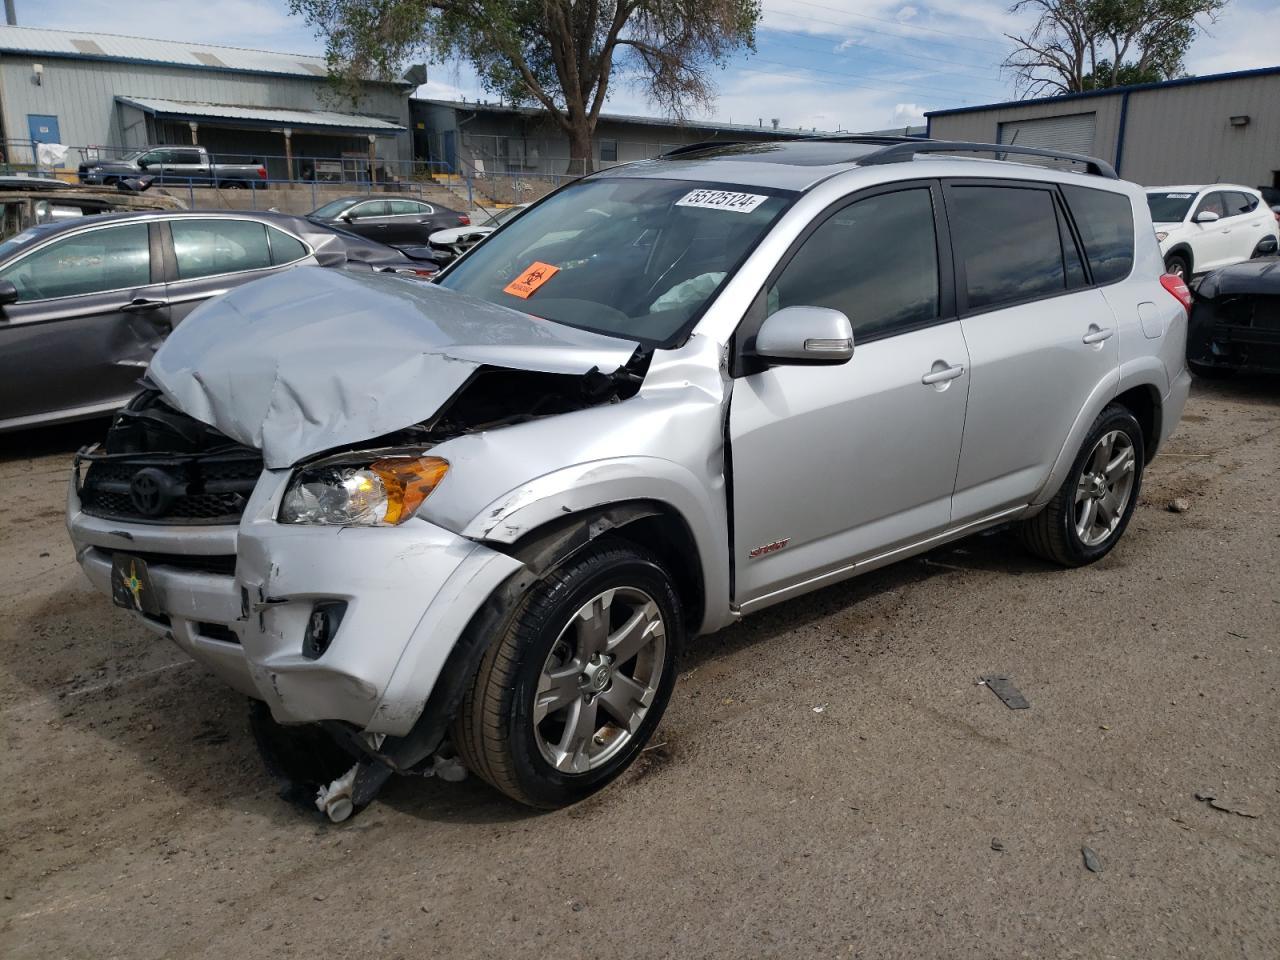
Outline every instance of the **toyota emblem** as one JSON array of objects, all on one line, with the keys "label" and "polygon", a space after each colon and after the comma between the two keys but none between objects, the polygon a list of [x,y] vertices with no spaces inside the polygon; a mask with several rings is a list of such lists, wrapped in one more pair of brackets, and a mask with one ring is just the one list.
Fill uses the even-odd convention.
[{"label": "toyota emblem", "polygon": [[165,513],[172,501],[171,481],[167,474],[157,468],[144,468],[135,474],[130,483],[129,495],[132,503],[141,515],[149,517],[157,517]]}]

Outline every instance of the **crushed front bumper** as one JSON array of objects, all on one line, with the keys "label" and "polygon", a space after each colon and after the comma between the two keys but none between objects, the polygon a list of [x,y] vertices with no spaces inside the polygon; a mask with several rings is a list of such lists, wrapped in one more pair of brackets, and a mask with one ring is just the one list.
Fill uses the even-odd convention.
[{"label": "crushed front bumper", "polygon": [[[166,636],[236,689],[267,703],[278,722],[342,721],[368,733],[401,736],[412,730],[458,637],[495,589],[522,566],[516,559],[416,518],[398,527],[352,528],[281,524],[273,520],[290,471],[268,471],[263,473],[238,526],[169,525],[108,520],[86,514],[71,483],[67,523],[79,562],[92,583],[109,596],[113,554],[120,553],[144,559],[163,617],[134,613],[148,628]],[[313,611],[323,604],[345,605],[340,623],[319,655],[304,642]]]}]

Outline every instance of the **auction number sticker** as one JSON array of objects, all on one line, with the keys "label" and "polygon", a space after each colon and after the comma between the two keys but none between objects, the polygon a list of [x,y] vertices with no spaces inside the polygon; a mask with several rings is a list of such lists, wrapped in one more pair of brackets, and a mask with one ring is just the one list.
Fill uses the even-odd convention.
[{"label": "auction number sticker", "polygon": [[1167,198],[1172,199],[1189,199],[1195,195],[1188,193],[1171,193],[1166,195]]},{"label": "auction number sticker", "polygon": [[554,275],[559,272],[559,268],[553,265],[538,261],[532,264],[504,288],[504,292],[526,300]]},{"label": "auction number sticker", "polygon": [[760,195],[708,189],[696,189],[687,194],[674,204],[678,206],[724,210],[749,214],[768,198],[766,195]]}]

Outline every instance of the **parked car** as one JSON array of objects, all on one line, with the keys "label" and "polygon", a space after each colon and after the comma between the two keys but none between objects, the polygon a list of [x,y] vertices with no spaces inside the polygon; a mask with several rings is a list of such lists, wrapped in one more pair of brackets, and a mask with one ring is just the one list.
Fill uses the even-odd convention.
[{"label": "parked car", "polygon": [[1255,189],[1227,184],[1214,184],[1206,186],[1154,187],[1147,190],[1148,203],[1167,272],[1186,278],[1258,256],[1272,255],[1277,251],[1278,221]]},{"label": "parked car", "polygon": [[335,226],[393,246],[406,245],[428,246],[431,233],[450,227],[467,226],[471,223],[469,215],[434,204],[412,198],[365,194],[337,199],[323,205],[306,216],[315,222]]},{"label": "parked car", "polygon": [[531,204],[525,203],[496,211],[486,217],[483,223],[437,231],[431,234],[428,239],[429,245],[441,263],[446,264],[457,258],[501,226],[516,216]]},{"label": "parked car", "polygon": [[1204,376],[1222,375],[1240,370],[1280,373],[1280,259],[1268,258],[1233,265],[1213,272],[1203,279],[1197,289],[1189,323],[1188,358],[1193,371]]},{"label": "parked car", "polygon": [[162,212],[106,215],[39,225],[0,243],[0,431],[104,414],[119,408],[137,392],[137,382],[161,341],[202,302],[237,286],[303,264],[394,272],[424,277],[434,273],[389,247],[313,224],[303,218],[270,213]]},{"label": "parked car", "polygon": [[113,212],[184,209],[185,205],[177,198],[169,196],[158,190],[142,193],[67,184],[60,181],[21,177],[0,177],[0,240],[4,240],[34,226],[71,220]]},{"label": "parked car", "polygon": [[82,183],[111,185],[123,179],[146,175],[155,177],[158,183],[208,185],[231,188],[247,188],[266,181],[268,174],[264,163],[216,163],[206,149],[199,146],[153,146],[136,151],[116,160],[95,160],[81,163],[77,172]]},{"label": "parked car", "polygon": [[1067,567],[1095,562],[1117,546],[1138,501],[1144,468],[1176,427],[1186,399],[1186,285],[1163,268],[1143,191],[1092,159],[1088,175],[1011,162],[923,155],[952,150],[1052,155],[1032,148],[854,138],[684,148],[657,161],[611,168],[574,182],[533,206],[426,285],[305,267],[237,289],[197,310],[154,356],[142,392],[98,444],[78,455],[67,516],[78,559],[91,582],[234,686],[267,705],[281,735],[308,723],[361,759],[318,789],[317,806],[341,820],[391,773],[455,773],[454,758],[513,799],[554,808],[595,792],[633,762],[653,733],[674,687],[676,654],[686,640],[793,597],[982,531],[1013,524],[1034,553]]}]

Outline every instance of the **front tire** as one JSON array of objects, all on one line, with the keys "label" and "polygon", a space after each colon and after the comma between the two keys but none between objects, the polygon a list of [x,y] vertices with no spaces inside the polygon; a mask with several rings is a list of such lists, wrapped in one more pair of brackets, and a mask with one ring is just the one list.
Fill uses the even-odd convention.
[{"label": "front tire", "polygon": [[1184,281],[1189,282],[1191,278],[1191,265],[1186,255],[1178,253],[1173,254],[1166,258],[1165,263],[1165,267],[1166,273],[1181,277]]},{"label": "front tire", "polygon": [[1145,445],[1141,427],[1130,410],[1113,403],[1101,413],[1090,430],[1062,486],[1042,511],[1020,525],[1019,532],[1024,544],[1038,556],[1068,568],[1095,562],[1111,551],[1124,533],[1138,499],[1145,460]]},{"label": "front tire", "polygon": [[568,805],[594,793],[623,772],[641,751],[662,717],[674,685],[676,656],[685,631],[680,604],[671,575],[652,553],[619,539],[595,542],[529,590],[485,655],[454,721],[453,739],[465,766],[508,796],[530,806],[549,809]]}]

